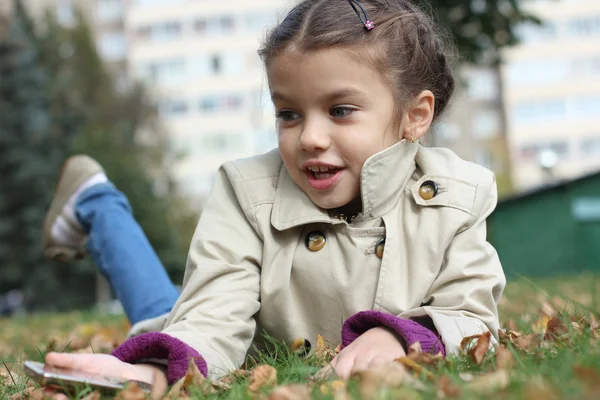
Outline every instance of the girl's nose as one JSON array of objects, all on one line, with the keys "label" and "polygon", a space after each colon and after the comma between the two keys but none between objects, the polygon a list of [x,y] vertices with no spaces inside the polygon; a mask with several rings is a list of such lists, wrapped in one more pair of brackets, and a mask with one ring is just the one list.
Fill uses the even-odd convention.
[{"label": "girl's nose", "polygon": [[307,121],[304,125],[301,135],[298,142],[298,148],[301,150],[311,152],[327,150],[330,146],[330,137],[325,126],[316,122],[311,122]]}]

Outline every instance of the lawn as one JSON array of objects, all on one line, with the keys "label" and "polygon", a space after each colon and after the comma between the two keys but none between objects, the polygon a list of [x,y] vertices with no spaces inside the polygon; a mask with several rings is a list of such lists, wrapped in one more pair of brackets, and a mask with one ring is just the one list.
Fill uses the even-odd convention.
[{"label": "lawn", "polygon": [[[310,398],[342,400],[363,398],[402,399],[459,398],[505,398],[549,400],[566,398],[581,399],[600,399],[600,357],[599,300],[600,276],[580,277],[530,281],[525,279],[509,283],[500,307],[502,325],[501,346],[496,352],[486,351],[488,338],[484,336],[465,341],[464,354],[447,360],[412,349],[408,357],[377,370],[360,373],[347,382],[336,380],[316,381],[312,376],[335,355],[335,344],[318,343],[308,357],[300,357],[286,345],[274,344],[273,351],[248,361],[247,368],[217,382],[204,381],[194,369],[171,392],[171,399],[229,399],[248,398],[301,400]],[[34,385],[23,376],[20,365],[24,359],[40,360],[48,350],[109,352],[125,338],[128,326],[124,318],[87,312],[74,312],[69,314],[39,315],[0,320],[0,399],[41,398]],[[124,400],[141,399],[134,386],[118,395]],[[100,396],[84,388],[74,399],[98,400]]]}]

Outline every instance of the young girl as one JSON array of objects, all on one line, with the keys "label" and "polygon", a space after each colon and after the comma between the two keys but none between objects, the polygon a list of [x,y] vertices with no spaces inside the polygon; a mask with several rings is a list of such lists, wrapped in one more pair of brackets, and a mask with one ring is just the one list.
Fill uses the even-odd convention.
[{"label": "young girl", "polygon": [[48,354],[47,363],[150,382],[155,374],[162,389],[185,374],[188,360],[194,356],[202,372],[215,378],[241,366],[251,345],[263,347],[263,332],[279,340],[314,339],[318,333],[333,343],[341,342],[344,348],[331,365],[340,376],[403,356],[412,343],[419,341],[424,351],[455,353],[462,337],[498,329],[497,305],[506,282],[495,250],[486,241],[486,219],[495,207],[497,196],[494,176],[490,171],[462,160],[448,150],[421,147],[419,141],[447,106],[455,86],[443,43],[430,20],[407,0],[303,0],[270,33],[260,51],[266,67],[270,91],[277,113],[278,151],[223,164],[192,241],[182,293],[179,297],[131,215],[125,198],[108,183],[100,167],[87,158],[75,158],[64,169],[46,225],[46,254],[56,258],[73,258],[80,252],[84,237],[89,234],[89,249],[116,291],[134,325],[131,337],[111,355]]}]

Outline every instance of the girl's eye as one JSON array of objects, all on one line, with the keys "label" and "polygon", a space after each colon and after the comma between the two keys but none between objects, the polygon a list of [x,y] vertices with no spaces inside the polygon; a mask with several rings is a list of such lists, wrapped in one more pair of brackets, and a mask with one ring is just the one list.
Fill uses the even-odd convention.
[{"label": "girl's eye", "polygon": [[337,107],[333,108],[330,112],[330,115],[336,118],[344,118],[349,116],[355,111],[357,111],[353,108],[339,106],[341,107]]},{"label": "girl's eye", "polygon": [[276,114],[276,118],[287,122],[295,120],[301,117],[300,116],[299,114],[293,111],[289,110],[281,110],[283,111],[278,111]]}]

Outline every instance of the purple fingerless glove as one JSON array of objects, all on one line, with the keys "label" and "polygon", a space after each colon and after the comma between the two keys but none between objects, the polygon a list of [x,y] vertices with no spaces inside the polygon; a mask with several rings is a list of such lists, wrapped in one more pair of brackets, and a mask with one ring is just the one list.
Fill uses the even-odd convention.
[{"label": "purple fingerless glove", "polygon": [[379,327],[387,327],[397,334],[402,340],[407,352],[410,346],[416,342],[420,343],[423,352],[432,353],[436,354],[440,352],[445,356],[445,348],[430,318],[426,317],[415,319],[406,319],[378,311],[364,311],[353,315],[345,321],[342,330],[342,348],[348,346],[361,335],[372,328]]},{"label": "purple fingerless glove", "polygon": [[188,368],[189,360],[193,358],[202,375],[207,376],[208,369],[207,363],[197,351],[180,340],[166,334],[157,332],[152,332],[133,337],[127,340],[113,351],[112,355],[124,362],[130,363],[134,363],[150,359],[162,359],[167,360],[167,378],[170,385],[176,382],[186,374]]}]

